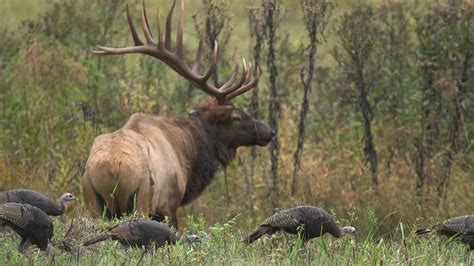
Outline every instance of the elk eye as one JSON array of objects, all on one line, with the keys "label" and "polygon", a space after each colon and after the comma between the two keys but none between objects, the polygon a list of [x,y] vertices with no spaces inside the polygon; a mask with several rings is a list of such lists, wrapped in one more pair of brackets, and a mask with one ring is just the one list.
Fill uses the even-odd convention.
[{"label": "elk eye", "polygon": [[241,117],[239,116],[232,116],[232,121],[241,121]]}]

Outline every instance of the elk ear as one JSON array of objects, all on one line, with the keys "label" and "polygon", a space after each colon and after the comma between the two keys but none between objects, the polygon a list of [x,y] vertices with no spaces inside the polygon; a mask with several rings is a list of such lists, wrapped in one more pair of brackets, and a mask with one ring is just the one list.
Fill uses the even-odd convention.
[{"label": "elk ear", "polygon": [[216,106],[210,110],[209,117],[208,117],[210,121],[218,122],[223,121],[230,121],[231,119],[231,115],[234,109],[234,106],[230,105],[224,105],[220,106]]}]

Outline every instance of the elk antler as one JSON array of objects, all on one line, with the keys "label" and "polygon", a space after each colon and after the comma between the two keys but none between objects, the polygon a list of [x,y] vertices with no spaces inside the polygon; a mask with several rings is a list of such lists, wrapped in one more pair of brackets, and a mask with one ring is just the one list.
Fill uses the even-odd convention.
[{"label": "elk antler", "polygon": [[154,57],[164,62],[178,73],[203,91],[216,98],[219,105],[225,105],[230,104],[231,99],[249,90],[257,85],[260,73],[257,68],[255,79],[251,80],[252,69],[248,69],[244,58],[243,63],[241,78],[237,83],[236,80],[239,73],[239,64],[236,65],[230,79],[221,86],[216,87],[207,83],[212,73],[218,58],[218,46],[216,41],[215,43],[210,66],[208,70],[203,74],[198,73],[200,64],[203,56],[203,36],[201,37],[195,60],[191,68],[185,63],[183,52],[183,24],[184,2],[181,0],[181,7],[176,40],[176,49],[172,52],[171,41],[171,27],[172,15],[177,0],[174,0],[167,17],[165,32],[163,37],[159,11],[157,16],[158,22],[157,26],[158,32],[158,39],[156,43],[150,31],[144,0],[141,16],[141,21],[146,41],[146,43],[142,42],[137,33],[127,4],[126,6],[126,12],[133,40],[134,40],[134,46],[121,48],[116,48],[99,46],[100,51],[91,51],[96,54],[105,55],[141,53],[146,54]]}]

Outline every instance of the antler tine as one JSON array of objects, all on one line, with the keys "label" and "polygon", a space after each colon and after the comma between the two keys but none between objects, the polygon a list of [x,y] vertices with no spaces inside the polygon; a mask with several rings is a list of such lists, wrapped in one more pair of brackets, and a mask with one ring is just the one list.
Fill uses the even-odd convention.
[{"label": "antler tine", "polygon": [[171,51],[171,29],[172,17],[176,2],[176,0],[173,0],[173,2],[172,7],[171,7],[167,17],[165,32],[165,48],[166,50]]},{"label": "antler tine", "polygon": [[229,92],[232,85],[234,83],[239,72],[239,64],[237,63],[231,76],[229,80],[219,88],[219,92],[220,91],[224,93],[228,93]]},{"label": "antler tine", "polygon": [[[248,84],[248,82],[249,82],[253,71],[252,64],[253,63],[249,62],[249,66],[247,70],[248,70],[246,74],[247,74],[246,77],[244,84]],[[245,63],[245,58],[243,59],[244,61]]]},{"label": "antler tine", "polygon": [[[207,81],[210,77],[211,76],[217,62],[218,54],[218,44],[216,40],[214,44],[214,49],[211,61],[211,65],[209,66],[208,70],[204,75],[200,77],[200,81],[203,82]],[[220,92],[216,89],[213,89],[218,93]]]},{"label": "antler tine", "polygon": [[99,47],[100,51],[91,51],[92,53],[100,55],[108,55],[121,54],[140,53],[146,53],[147,51],[147,49],[142,46],[134,47],[136,46],[131,47],[119,48],[115,48],[102,46],[98,46],[98,49]]},{"label": "antler tine", "polygon": [[195,60],[192,67],[192,71],[198,73],[199,71],[200,66],[202,58],[203,50],[204,38],[204,34],[202,34],[202,35],[199,42],[198,49],[196,53],[196,55]]},{"label": "antler tine", "polygon": [[183,28],[184,20],[183,16],[184,10],[184,2],[185,1],[181,0],[181,7],[179,17],[177,33],[176,48],[176,54],[181,60],[183,57]]},{"label": "antler tine", "polygon": [[247,71],[245,62],[244,60],[244,64],[242,66],[242,75],[240,79],[236,84],[235,82],[235,78],[232,83],[228,84],[227,83],[222,86],[219,89],[219,91],[221,91],[226,94],[228,94],[234,91],[243,85],[246,79],[247,73]]},{"label": "antler tine", "polygon": [[[233,98],[246,92],[251,89],[257,85],[260,77],[260,69],[258,68],[257,67],[255,79],[250,82],[246,82],[246,84],[238,89],[227,95],[226,99],[229,101]],[[251,72],[248,72],[249,80],[250,78]]]},{"label": "antler tine", "polygon": [[161,19],[160,15],[159,8],[157,8],[157,23],[158,37],[157,46],[160,51],[163,49],[163,37],[161,23]]},{"label": "antler tine", "polygon": [[142,10],[141,14],[142,24],[143,31],[146,39],[147,44],[155,44],[152,35],[150,31],[147,15],[145,5],[145,1],[143,0],[142,3]]},{"label": "antler tine", "polygon": [[127,17],[129,24],[130,28],[132,36],[132,37],[134,41],[135,46],[139,46],[144,44],[143,43],[138,36],[138,35],[135,28],[133,21],[133,19],[130,13],[128,4],[127,3],[126,8]]},{"label": "antler tine", "polygon": [[247,72],[246,73],[246,77],[244,82],[243,85],[244,86],[250,83],[251,78],[253,70],[252,72],[252,64],[253,63],[249,62],[249,69],[248,67],[249,71]]}]

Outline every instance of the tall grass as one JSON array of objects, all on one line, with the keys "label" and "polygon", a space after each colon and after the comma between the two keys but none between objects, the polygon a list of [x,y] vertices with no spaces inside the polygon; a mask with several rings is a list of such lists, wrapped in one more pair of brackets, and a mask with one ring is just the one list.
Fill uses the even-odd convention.
[{"label": "tall grass", "polygon": [[[67,239],[63,239],[64,232],[70,228],[70,219],[54,219],[55,233],[52,246],[46,254],[31,248],[29,257],[21,256],[16,249],[16,245],[19,240],[18,236],[9,232],[0,235],[0,253],[4,264],[53,265],[164,265],[202,264],[267,265],[271,264],[286,265],[392,265],[396,264],[421,265],[451,265],[455,264],[470,265],[474,259],[474,253],[467,251],[465,246],[456,242],[448,242],[435,236],[419,238],[415,237],[413,229],[401,223],[395,230],[395,236],[392,240],[374,239],[370,236],[350,237],[335,239],[329,236],[314,239],[303,245],[300,240],[282,233],[277,233],[270,237],[264,237],[250,245],[243,244],[242,239],[249,231],[239,229],[235,224],[236,220],[246,218],[241,216],[221,224],[214,224],[206,229],[203,220],[189,218],[187,232],[191,230],[199,235],[203,242],[190,244],[178,244],[174,246],[167,246],[146,252],[140,248],[125,248],[115,241],[106,241],[86,248],[79,245],[85,240],[103,231],[106,227],[119,221],[107,222],[81,218],[75,222]],[[71,252],[63,251],[64,247],[70,247]]]}]

